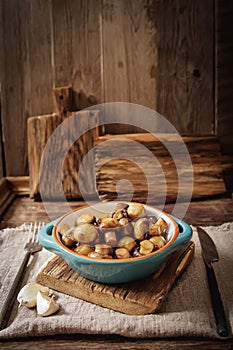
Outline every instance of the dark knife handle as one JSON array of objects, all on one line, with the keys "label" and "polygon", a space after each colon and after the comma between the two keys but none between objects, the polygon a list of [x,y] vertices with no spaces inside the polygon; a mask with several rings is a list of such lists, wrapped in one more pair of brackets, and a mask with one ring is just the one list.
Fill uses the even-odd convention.
[{"label": "dark knife handle", "polygon": [[217,327],[217,331],[220,336],[227,337],[229,333],[228,331],[228,327],[224,310],[216,278],[215,273],[212,267],[213,266],[209,266],[205,263],[207,275],[211,297],[212,305],[214,313],[216,323]]}]

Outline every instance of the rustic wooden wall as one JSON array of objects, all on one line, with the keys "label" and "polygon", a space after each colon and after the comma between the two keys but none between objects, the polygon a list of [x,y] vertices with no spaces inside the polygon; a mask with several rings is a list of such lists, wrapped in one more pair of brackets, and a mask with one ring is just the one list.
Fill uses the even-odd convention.
[{"label": "rustic wooden wall", "polygon": [[[222,96],[220,102],[215,102],[215,82],[216,74],[214,54],[216,44],[214,40],[215,16],[215,7],[214,0],[197,1],[193,0],[39,0],[1,0],[0,5],[0,35],[1,39],[0,62],[0,73],[2,97],[2,129],[4,145],[6,175],[23,175],[28,173],[27,157],[26,122],[29,116],[47,114],[54,111],[52,87],[70,84],[74,91],[74,109],[78,109],[101,102],[118,101],[134,102],[155,109],[168,118],[181,133],[195,133],[214,134],[216,125],[218,133],[223,136],[230,121],[230,114],[223,112],[225,103],[223,97],[227,88],[218,89],[218,93]],[[122,126],[116,129],[109,125],[105,132],[133,132],[136,128]],[[225,62],[224,43],[219,46],[219,65]],[[219,25],[217,40],[223,43],[224,38]],[[226,1],[230,7],[230,0],[216,0],[220,9]],[[227,76],[226,71],[219,70],[218,75]],[[219,11],[220,19],[225,16],[227,12]],[[217,104],[218,115],[214,108]]]},{"label": "rustic wooden wall", "polygon": [[[214,59],[213,61],[214,16],[212,0],[198,1],[177,0],[147,1],[142,0],[136,1],[122,1],[104,1],[103,16],[104,88],[104,97],[106,101],[129,101],[141,104],[156,110],[170,120],[181,133],[213,133],[213,78]],[[115,45],[111,45],[114,37]]]},{"label": "rustic wooden wall", "polygon": [[218,0],[216,4],[216,117],[216,123],[217,133],[221,140],[221,145],[223,153],[233,154],[233,40],[232,36],[233,28],[233,1],[229,0]]},{"label": "rustic wooden wall", "polygon": [[[2,146],[2,134],[0,129],[0,180],[4,175],[4,161],[3,163],[4,156]],[[1,119],[1,110],[0,112],[0,121]],[[1,107],[1,103],[0,105]]]},{"label": "rustic wooden wall", "polygon": [[38,0],[34,1],[26,0],[19,1],[15,0],[1,1],[1,29],[3,33],[3,43],[0,55],[2,56],[1,60],[2,112],[2,124],[4,140],[4,146],[7,175],[22,175],[26,174],[28,170],[27,161],[27,141],[26,132],[27,118],[32,115],[43,114],[53,111],[52,95],[51,93],[53,85],[52,54],[51,48],[52,42],[51,27],[50,23],[51,11],[50,1],[44,0]]}]

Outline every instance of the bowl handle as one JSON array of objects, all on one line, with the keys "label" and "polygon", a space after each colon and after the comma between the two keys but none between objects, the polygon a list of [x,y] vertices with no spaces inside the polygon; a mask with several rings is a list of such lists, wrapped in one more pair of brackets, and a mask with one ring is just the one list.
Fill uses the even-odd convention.
[{"label": "bowl handle", "polygon": [[182,247],[191,240],[193,231],[191,227],[185,222],[180,219],[173,217],[174,219],[177,223],[179,227],[179,234],[177,238],[171,247],[172,251],[175,251],[181,248]]},{"label": "bowl handle", "polygon": [[59,247],[56,242],[55,242],[53,237],[52,232],[55,222],[50,222],[50,223],[46,225],[39,231],[38,236],[39,241],[42,246],[48,250],[54,252],[59,252]]}]

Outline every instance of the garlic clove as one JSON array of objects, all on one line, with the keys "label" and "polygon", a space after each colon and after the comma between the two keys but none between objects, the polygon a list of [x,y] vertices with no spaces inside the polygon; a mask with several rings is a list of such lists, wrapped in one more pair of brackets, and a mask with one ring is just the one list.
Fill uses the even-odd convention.
[{"label": "garlic clove", "polygon": [[28,283],[21,289],[17,297],[17,299],[20,305],[24,305],[28,307],[29,308],[35,307],[36,305],[37,299],[37,295],[38,291],[40,291],[44,293],[45,295],[49,295],[50,292],[48,287],[43,286],[37,283]]},{"label": "garlic clove", "polygon": [[38,291],[37,298],[37,311],[38,315],[43,316],[48,316],[53,314],[59,310],[59,306],[54,299],[54,296],[50,297],[47,296],[47,295],[40,291]]}]

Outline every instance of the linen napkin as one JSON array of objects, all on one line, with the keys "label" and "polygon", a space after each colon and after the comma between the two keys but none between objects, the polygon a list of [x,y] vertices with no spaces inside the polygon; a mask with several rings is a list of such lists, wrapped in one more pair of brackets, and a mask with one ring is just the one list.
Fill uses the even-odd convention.
[{"label": "linen napkin", "polygon": [[[218,336],[211,304],[204,264],[202,258],[200,244],[194,227],[193,240],[196,246],[194,259],[187,269],[171,289],[159,313],[139,316],[133,316],[124,314],[54,291],[60,306],[59,312],[49,317],[38,316],[35,309],[28,309],[24,306],[18,307],[18,301],[15,302],[8,327],[0,332],[0,338],[2,339],[32,336],[39,336],[61,334],[117,334],[128,337],[146,338],[159,337],[178,337],[182,336],[203,337],[226,339]],[[233,265],[233,256],[232,252],[233,240],[233,222],[217,226],[204,227],[216,244],[220,259],[214,266],[217,279],[225,310],[229,322],[230,334],[229,338],[232,338],[233,320],[233,281],[232,277]],[[23,258],[23,247],[28,238],[27,225],[13,229],[7,229],[0,231],[0,252],[1,260],[0,295],[0,308],[2,307],[10,286],[13,281],[20,263]],[[53,255],[44,249],[32,257],[22,282],[22,286],[29,282],[34,282],[37,274],[41,268]]]}]

